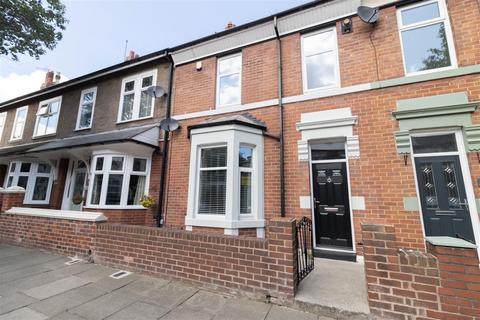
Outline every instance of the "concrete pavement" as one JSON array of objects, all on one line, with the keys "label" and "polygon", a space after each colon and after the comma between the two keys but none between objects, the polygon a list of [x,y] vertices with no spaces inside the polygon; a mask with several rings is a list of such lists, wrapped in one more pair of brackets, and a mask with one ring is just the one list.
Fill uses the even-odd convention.
[{"label": "concrete pavement", "polygon": [[112,320],[133,319],[144,320],[151,319],[174,320],[191,319],[200,320],[285,320],[289,319],[300,320],[329,320],[333,319],[266,303],[222,295],[191,287],[178,282],[132,274],[120,279],[114,279],[109,276],[119,270],[81,262],[69,266],[64,264],[70,259],[34,250],[11,246],[0,243],[0,320],[42,320],[46,319],[63,320],[96,320],[105,319]]}]

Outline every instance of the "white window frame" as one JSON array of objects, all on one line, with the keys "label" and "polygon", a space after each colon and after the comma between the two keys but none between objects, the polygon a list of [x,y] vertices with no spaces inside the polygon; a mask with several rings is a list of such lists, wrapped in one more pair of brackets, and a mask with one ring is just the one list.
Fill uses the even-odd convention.
[{"label": "white window frame", "polygon": [[[217,59],[216,83],[216,104],[217,108],[221,108],[225,107],[241,105],[242,101],[242,78],[243,60],[243,56],[241,51],[237,53],[226,56],[223,56]],[[224,76],[229,76],[237,73],[237,72],[226,74],[220,75],[220,63],[223,61],[240,56],[240,69],[238,73],[239,75],[239,94],[240,100],[238,103],[224,104],[220,104],[220,78]]]},{"label": "white window frame", "polygon": [[[241,216],[251,215],[253,213],[254,207],[253,199],[255,194],[257,193],[258,183],[256,175],[257,175],[256,168],[256,162],[257,158],[256,153],[256,146],[251,144],[245,143],[241,143],[239,147],[239,151],[243,147],[252,149],[252,167],[241,167],[239,163],[238,168],[238,173],[239,187],[238,192],[239,202],[238,209]],[[251,175],[251,213],[241,213],[241,175],[243,172],[250,173]]]},{"label": "white window frame", "polygon": [[[402,58],[405,76],[411,76],[431,73],[441,71],[454,69],[458,68],[458,64],[457,60],[455,47],[451,25],[445,0],[430,0],[428,1],[424,1],[401,7],[397,9],[397,18],[398,30],[402,54]],[[413,72],[408,72],[405,58],[405,54],[402,35],[402,32],[440,23],[440,22],[444,22],[446,36],[448,45],[451,65],[446,67]],[[408,25],[403,25],[402,14],[403,11],[427,5],[432,3],[438,3],[440,15],[438,18],[423,21]]]},{"label": "white window frame", "polygon": [[[326,28],[312,32],[301,35],[301,49],[302,71],[302,78],[303,92],[305,93],[315,91],[335,88],[339,88],[341,86],[340,75],[340,68],[339,59],[338,46],[337,31],[335,26]],[[333,32],[333,36],[335,44],[334,48],[335,64],[334,66],[335,70],[335,83],[331,85],[316,88],[308,89],[308,80],[306,60],[304,45],[305,38],[327,32]]]},{"label": "white window frame", "polygon": [[[86,89],[81,92],[81,94],[78,111],[77,117],[76,128],[75,130],[77,131],[91,129],[93,123],[95,106],[96,104],[97,91],[97,87],[93,87],[93,88]],[[91,117],[90,121],[90,125],[87,127],[80,127],[81,117],[83,105],[83,100],[85,95],[92,92],[93,92],[93,101]]]},{"label": "white window frame", "polygon": [[[10,141],[17,141],[22,140],[26,122],[28,117],[28,106],[24,106],[16,109],[15,117],[13,125],[11,134]],[[25,119],[24,121],[19,123],[18,120],[18,114],[25,109]],[[16,126],[19,125],[20,123],[22,127],[20,136],[18,137],[14,137]]]},{"label": "white window frame", "polygon": [[7,113],[8,112],[4,112],[0,113],[0,142],[2,139],[4,130],[6,121]]},{"label": "white window frame", "polygon": [[[139,117],[141,96],[141,92],[146,90],[146,88],[142,89],[142,79],[149,76],[152,76],[152,86],[157,85],[157,70],[153,69],[145,72],[140,73],[127,77],[122,80],[120,94],[120,100],[118,110],[117,119],[117,123],[124,123],[151,118],[153,117],[155,106],[155,98],[151,97],[152,101],[152,105],[150,115],[143,117]],[[122,112],[125,93],[124,90],[126,82],[134,81],[134,90],[129,92],[129,94],[134,93],[134,98],[132,114],[132,119],[122,120]]]},{"label": "white window frame", "polygon": [[[49,204],[54,177],[54,168],[51,164],[47,163],[43,163],[28,161],[13,161],[9,164],[8,169],[4,183],[4,187],[7,188],[9,178],[13,176],[12,186],[16,186],[18,182],[18,178],[21,176],[28,176],[28,181],[23,204]],[[38,177],[48,177],[49,179],[46,196],[45,200],[32,200],[36,179]],[[39,164],[46,164],[50,166],[50,173],[38,173],[38,168]],[[21,164],[23,163],[29,163],[31,164],[29,172],[20,172]],[[10,171],[14,162],[15,164],[15,171],[13,172]]]},{"label": "white window frame", "polygon": [[[60,115],[62,103],[62,96],[58,96],[47,100],[41,101],[38,106],[37,111],[34,130],[33,137],[34,138],[47,136],[56,135],[58,127],[58,124],[60,120]],[[37,131],[40,118],[40,113],[39,115],[40,107],[45,104],[49,104],[56,101],[58,101],[59,105],[57,114],[58,116],[57,122],[55,128],[55,132],[51,133],[38,134]]]},{"label": "white window frame", "polygon": [[[131,175],[143,175],[146,177],[145,186],[145,194],[149,194],[149,184],[151,168],[151,157],[142,155],[140,156],[110,151],[100,151],[93,153],[91,169],[88,188],[86,205],[84,208],[122,209],[146,209],[141,205],[127,205],[128,197],[128,189]],[[110,174],[123,174],[121,199],[119,205],[105,205],[108,186],[108,178]],[[96,174],[103,174],[101,191],[99,204],[92,204],[91,200],[93,190],[94,178]],[[133,171],[133,158],[146,159],[146,173]],[[124,161],[122,170],[111,170],[112,157],[123,157]],[[104,161],[102,170],[96,170],[96,163],[97,159],[103,157]]]},{"label": "white window frame", "polygon": [[[256,228],[258,237],[263,237],[265,224],[264,216],[263,171],[263,162],[264,152],[262,130],[234,124],[212,127],[195,129],[191,131],[191,149],[187,215],[185,219],[186,230],[192,230],[193,226],[223,228],[225,234],[238,235],[241,228]],[[218,147],[227,145],[227,169],[226,192],[226,203],[225,214],[199,214],[198,211],[201,150],[205,148]],[[253,148],[252,175],[252,212],[248,214],[240,214],[240,181],[239,152],[240,146],[248,146]]]}]

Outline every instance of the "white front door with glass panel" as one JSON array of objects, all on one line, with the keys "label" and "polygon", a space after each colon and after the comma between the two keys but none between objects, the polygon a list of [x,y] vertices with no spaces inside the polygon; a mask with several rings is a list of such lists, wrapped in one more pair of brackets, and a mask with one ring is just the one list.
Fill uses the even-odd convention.
[{"label": "white front door with glass panel", "polygon": [[447,236],[459,238],[475,243],[476,242],[473,222],[478,225],[477,219],[473,219],[477,213],[476,212],[473,190],[462,140],[461,132],[452,133],[419,134],[411,136],[412,147],[418,192],[423,219],[425,236]]},{"label": "white front door with glass panel", "polygon": [[86,182],[87,172],[86,166],[84,162],[79,160],[80,161],[73,161],[70,177],[66,185],[65,196],[62,208],[65,210],[70,210],[81,211],[83,207],[85,194],[85,186]]}]

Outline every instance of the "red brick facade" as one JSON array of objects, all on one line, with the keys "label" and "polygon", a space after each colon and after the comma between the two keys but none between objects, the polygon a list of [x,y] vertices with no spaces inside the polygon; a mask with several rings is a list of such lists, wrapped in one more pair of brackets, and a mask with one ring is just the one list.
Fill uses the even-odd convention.
[{"label": "red brick facade", "polygon": [[362,225],[362,233],[364,246],[365,268],[368,286],[368,293],[370,308],[373,313],[383,318],[396,319],[450,319],[473,320],[480,319],[480,277],[479,260],[475,249],[467,249],[427,245],[427,252],[402,249],[397,240],[395,228],[390,226],[376,225]]}]

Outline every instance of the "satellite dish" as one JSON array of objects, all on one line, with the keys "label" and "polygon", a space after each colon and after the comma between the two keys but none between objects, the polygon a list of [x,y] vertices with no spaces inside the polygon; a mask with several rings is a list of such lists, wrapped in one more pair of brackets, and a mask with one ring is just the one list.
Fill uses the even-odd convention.
[{"label": "satellite dish", "polygon": [[357,13],[361,20],[367,23],[372,24],[376,23],[378,21],[379,17],[379,9],[377,8],[373,8],[365,6],[361,6],[357,8]]},{"label": "satellite dish", "polygon": [[166,92],[162,87],[158,86],[151,86],[147,89],[147,93],[150,97],[151,96],[155,98],[159,98],[162,97],[166,95]]},{"label": "satellite dish", "polygon": [[171,132],[176,130],[179,128],[179,124],[178,121],[172,118],[165,118],[167,119],[163,119],[160,123],[160,127],[164,130],[168,132]]}]

